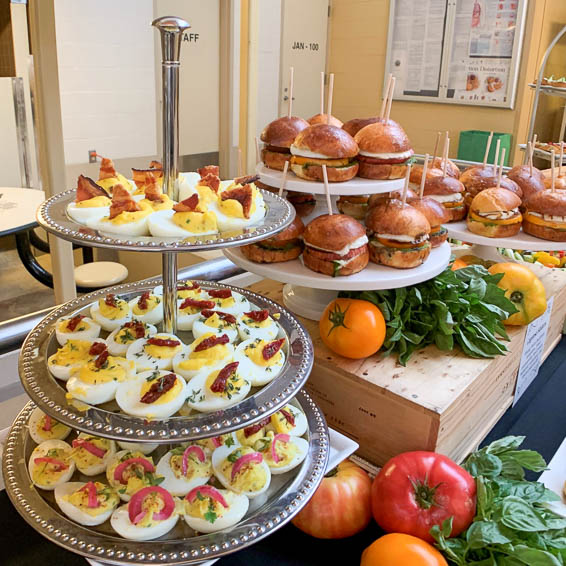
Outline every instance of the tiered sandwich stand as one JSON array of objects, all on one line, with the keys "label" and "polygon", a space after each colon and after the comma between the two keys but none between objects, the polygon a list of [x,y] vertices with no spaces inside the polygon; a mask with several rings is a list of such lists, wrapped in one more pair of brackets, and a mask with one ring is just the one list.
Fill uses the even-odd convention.
[{"label": "tiered sandwich stand", "polygon": [[[335,298],[340,290],[373,290],[399,288],[419,283],[433,278],[446,268],[450,259],[450,245],[446,242],[432,250],[429,257],[421,266],[411,269],[397,269],[370,262],[364,270],[353,275],[332,277],[315,272],[304,266],[300,258],[287,262],[268,264],[255,263],[247,259],[238,248],[224,249],[224,255],[240,267],[258,275],[284,283],[283,294],[284,304],[294,313],[312,320],[318,320],[328,303]],[[329,184],[329,192],[333,198],[339,195],[381,194],[403,189],[404,179],[380,181],[355,178],[351,181]],[[303,180],[289,173],[284,188],[294,191],[314,194],[318,197],[325,194],[324,183]],[[263,183],[280,188],[283,183],[283,173],[272,170],[260,164],[256,170]],[[317,204],[313,213],[307,217],[306,221],[328,212],[323,198],[317,198]]]},{"label": "tiered sandwich stand", "polygon": [[[20,378],[33,403],[29,403],[18,416],[9,434],[3,457],[3,472],[7,493],[20,514],[38,532],[60,546],[93,560],[115,564],[150,564],[171,565],[194,564],[212,560],[255,543],[286,523],[304,506],[319,484],[325,472],[329,451],[328,429],[321,411],[305,392],[301,391],[313,365],[313,348],[309,335],[294,316],[275,302],[247,290],[210,282],[197,282],[206,287],[235,289],[253,303],[279,316],[278,322],[287,340],[286,362],[281,375],[234,407],[214,413],[172,417],[166,420],[147,420],[120,414],[114,402],[95,407],[78,402],[67,402],[64,389],[51,375],[47,367],[47,359],[57,348],[54,332],[56,320],[72,313],[87,312],[90,304],[110,291],[126,299],[153,288],[161,281],[157,278],[151,281],[132,283],[98,291],[69,302],[54,310],[33,329],[22,346],[19,363]],[[245,519],[235,527],[207,535],[197,535],[181,520],[169,534],[155,541],[139,542],[119,538],[106,523],[98,527],[84,527],[69,520],[59,511],[51,493],[35,489],[26,467],[34,444],[27,431],[27,422],[35,405],[54,418],[75,429],[107,438],[132,442],[151,442],[163,445],[218,436],[252,424],[272,414],[288,403],[297,404],[307,416],[309,451],[303,464],[291,472],[275,477],[264,497],[253,499]],[[263,224],[240,233],[221,233],[213,237],[179,240],[144,237],[122,239],[80,226],[66,216],[66,207],[74,198],[74,189],[56,195],[45,202],[38,211],[38,221],[49,233],[82,245],[161,253],[163,258],[163,292],[164,320],[161,331],[176,334],[177,253],[219,249],[250,243],[270,236],[283,229],[293,220],[294,210],[285,200],[262,190],[267,212]],[[164,17],[152,22],[160,31],[163,56],[163,149],[164,191],[175,200],[177,190],[178,132],[178,77],[181,34],[190,24],[176,17]],[[178,332],[182,341],[188,333]]]}]

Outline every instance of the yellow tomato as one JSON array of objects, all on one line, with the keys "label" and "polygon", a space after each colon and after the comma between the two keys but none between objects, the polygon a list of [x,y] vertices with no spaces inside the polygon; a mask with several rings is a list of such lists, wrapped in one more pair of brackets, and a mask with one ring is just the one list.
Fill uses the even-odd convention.
[{"label": "yellow tomato", "polygon": [[358,359],[370,356],[377,352],[384,342],[386,331],[386,325],[381,311],[373,304],[367,301],[355,299],[340,298],[331,302],[324,311],[319,323],[320,336],[326,346],[334,352],[347,358]]},{"label": "yellow tomato", "polygon": [[506,262],[494,264],[488,271],[492,274],[496,274],[503,273],[504,275],[498,284],[499,287],[505,290],[506,297],[511,300],[519,312],[515,313],[503,322],[508,325],[524,325],[529,323],[544,313],[547,307],[546,296],[546,292],[544,286],[538,277],[527,267],[518,263]]},{"label": "yellow tomato", "polygon": [[364,550],[361,560],[360,566],[448,566],[448,564],[440,552],[428,543],[416,537],[409,535],[396,533],[392,533],[381,537]]}]

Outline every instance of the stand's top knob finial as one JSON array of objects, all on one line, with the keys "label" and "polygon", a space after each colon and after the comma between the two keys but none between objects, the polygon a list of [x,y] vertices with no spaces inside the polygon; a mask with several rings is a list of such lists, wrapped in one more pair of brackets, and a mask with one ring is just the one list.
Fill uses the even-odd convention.
[{"label": "stand's top knob finial", "polygon": [[151,24],[160,30],[161,38],[162,54],[163,62],[179,62],[181,38],[182,32],[190,27],[190,24],[184,19],[174,16],[164,16],[154,20]]}]

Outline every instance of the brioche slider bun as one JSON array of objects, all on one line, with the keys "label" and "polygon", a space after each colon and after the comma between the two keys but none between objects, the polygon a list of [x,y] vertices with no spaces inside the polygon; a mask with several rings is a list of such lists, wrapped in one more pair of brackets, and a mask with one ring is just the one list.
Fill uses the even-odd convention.
[{"label": "brioche slider bun", "polygon": [[[409,180],[409,188],[413,189],[415,192],[419,192],[424,168],[423,164],[412,164]],[[434,177],[442,177],[443,174],[441,169],[434,168],[429,165],[427,168],[426,176],[426,180],[432,179]]]},{"label": "brioche slider bun", "polygon": [[429,239],[431,227],[426,217],[417,209],[396,199],[382,201],[370,209],[366,217],[366,226],[370,239],[370,260],[376,263],[398,268],[412,268],[421,265],[429,256],[431,247]]},{"label": "brioche slider bun", "polygon": [[519,208],[521,200],[517,195],[505,189],[493,187],[482,191],[472,200],[467,219],[468,230],[476,234],[492,238],[510,237],[517,234],[521,227],[522,218]]},{"label": "brioche slider bun", "polygon": [[340,196],[337,201],[337,207],[340,213],[348,215],[358,220],[363,220],[367,212],[368,208],[369,195],[358,195],[356,196]]},{"label": "brioche slider bun", "polygon": [[523,231],[538,238],[553,241],[566,242],[566,191],[553,191],[545,190],[532,195],[526,202],[523,223]]},{"label": "brioche slider bun", "polygon": [[[459,179],[461,175],[461,172],[459,168],[454,162],[447,158],[446,165],[446,174],[451,177]],[[440,157],[436,157],[429,165],[431,167],[439,169],[443,172],[444,164],[444,160]]]},{"label": "brioche slider bun", "polygon": [[250,260],[259,263],[272,263],[288,261],[295,259],[302,253],[303,247],[301,236],[304,230],[304,224],[299,216],[295,216],[293,222],[286,228],[274,236],[258,242],[241,247],[242,254]]},{"label": "brioche slider bun", "polygon": [[260,140],[266,144],[261,153],[262,159],[266,167],[283,171],[285,162],[290,160],[290,151],[289,149],[295,138],[300,132],[309,126],[308,122],[299,117],[289,117],[285,116],[277,119],[268,124],[261,133]]},{"label": "brioche slider bun", "polygon": [[332,276],[346,276],[359,272],[367,266],[369,259],[366,231],[363,225],[349,216],[339,214],[327,215],[318,216],[306,226],[303,236],[305,247],[303,255],[303,261],[305,266],[313,271]]},{"label": "brioche slider bun", "polygon": [[364,178],[380,180],[404,178],[406,170],[406,163],[414,153],[409,140],[401,126],[394,121],[380,121],[366,126],[357,132],[354,138],[358,145],[360,154],[358,158],[360,165],[358,175]]},{"label": "brioche slider bun", "polygon": [[323,177],[322,165],[327,165],[327,174],[329,182],[343,182],[351,179],[358,173],[358,164],[356,157],[358,153],[358,146],[352,137],[339,127],[325,124],[318,124],[302,130],[295,139],[290,148],[292,155],[290,163],[292,171],[299,177],[309,180],[322,181]]},{"label": "brioche slider bun", "polygon": [[348,132],[351,136],[355,136],[359,130],[368,125],[380,121],[380,117],[372,117],[368,118],[355,118],[350,120],[343,124],[342,129]]},{"label": "brioche slider bun", "polygon": [[308,124],[311,125],[324,124],[328,124],[342,129],[343,123],[339,119],[331,115],[329,116],[326,114],[319,114],[321,113],[315,115],[308,119]]},{"label": "brioche slider bun", "polygon": [[516,183],[521,188],[523,195],[523,200],[528,200],[532,195],[545,189],[545,180],[540,170],[533,167],[531,176],[531,171],[529,165],[519,165],[514,167],[507,173],[507,177]]},{"label": "brioche slider bun", "polygon": [[[480,192],[488,188],[492,188],[497,185],[498,177],[496,169],[492,165],[485,166],[487,167],[480,166],[469,168],[460,176],[460,181],[464,186],[466,190],[465,195],[465,202],[468,207],[471,203],[472,199]],[[522,199],[523,193],[521,189],[517,183],[504,175],[501,180],[500,187],[510,191],[514,193]]]},{"label": "brioche slider bun", "polygon": [[464,200],[464,186],[458,179],[448,176],[444,177],[440,176],[430,177],[425,183],[423,195],[432,198],[441,204],[449,211],[450,217],[450,221],[459,221],[466,217],[466,206]]},{"label": "brioche slider bun", "polygon": [[293,205],[295,209],[297,214],[302,217],[308,216],[314,211],[316,204],[316,200],[314,194],[297,192],[291,191],[287,191],[287,200]]},{"label": "brioche slider bun", "polygon": [[[373,194],[369,197],[368,204],[368,209],[372,208],[378,204],[393,199],[402,200],[402,196],[403,190],[398,190],[396,191],[392,191],[388,193]],[[406,198],[408,200],[414,198],[418,196],[412,189],[408,188]]]},{"label": "brioche slider bun", "polygon": [[[566,188],[566,176],[556,176],[555,179],[555,183],[554,188],[557,190],[565,190]],[[552,179],[550,176],[545,178],[543,182],[546,189],[551,189],[552,187]]]},{"label": "brioche slider bun", "polygon": [[450,221],[451,215],[449,211],[440,203],[430,197],[423,197],[422,199],[418,198],[407,200],[408,204],[415,208],[425,216],[431,226],[430,239],[431,247],[434,248],[439,246],[447,240],[447,230],[442,225]]}]

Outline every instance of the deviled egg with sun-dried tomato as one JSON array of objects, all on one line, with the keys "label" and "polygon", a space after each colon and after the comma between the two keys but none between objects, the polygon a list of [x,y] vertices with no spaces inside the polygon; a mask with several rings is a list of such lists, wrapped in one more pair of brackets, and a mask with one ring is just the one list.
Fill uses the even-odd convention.
[{"label": "deviled egg with sun-dried tomato", "polygon": [[140,296],[133,299],[129,302],[129,304],[132,314],[134,320],[153,325],[159,324],[163,319],[163,309],[162,296],[147,291]]},{"label": "deviled egg with sun-dried tomato", "polygon": [[165,478],[161,484],[166,489],[173,495],[178,496],[184,496],[195,487],[206,484],[213,474],[211,460],[211,452],[203,447],[196,444],[190,444],[187,446],[179,446],[168,452],[161,458],[157,465],[156,470],[157,474]]},{"label": "deviled egg with sun-dried tomato", "polygon": [[106,345],[104,340],[98,338],[95,342],[84,340],[68,340],[54,355],[49,356],[47,365],[50,372],[57,378],[64,381],[69,380],[71,376],[94,356],[93,352]]},{"label": "deviled egg with sun-dried tomato", "polygon": [[207,289],[206,291],[210,300],[212,300],[215,304],[214,309],[223,312],[237,316],[242,313],[250,310],[250,304],[245,296],[237,292],[230,289]]},{"label": "deviled egg with sun-dried tomato", "polygon": [[194,323],[202,317],[202,312],[205,311],[207,312],[214,307],[215,303],[208,299],[197,299],[190,297],[183,299],[178,299],[177,304],[177,328],[184,331],[193,330]]},{"label": "deviled egg with sun-dried tomato", "polygon": [[266,341],[259,338],[243,341],[238,345],[234,354],[234,359],[240,363],[241,370],[248,378],[253,386],[261,386],[267,384],[279,375],[285,364],[285,355],[282,348],[285,342],[285,338],[270,341]]},{"label": "deviled egg with sun-dried tomato", "polygon": [[307,419],[302,410],[293,405],[289,404],[270,416],[271,423],[270,427],[277,433],[289,434],[293,436],[303,436],[307,430],[308,426]]},{"label": "deviled egg with sun-dried tomato", "polygon": [[106,340],[110,354],[117,356],[125,356],[130,345],[137,340],[148,337],[157,333],[157,329],[154,325],[135,320],[133,321],[128,321],[118,328],[112,331]]},{"label": "deviled egg with sun-dried tomato", "polygon": [[99,337],[101,329],[100,325],[90,318],[79,314],[71,317],[59,319],[56,324],[56,339],[62,347],[69,340],[76,340],[93,341]]},{"label": "deviled egg with sun-dried tomato", "polygon": [[176,335],[161,333],[148,337],[137,340],[130,345],[126,354],[126,358],[134,362],[138,372],[158,369],[161,370],[172,370],[173,359],[177,354],[185,349],[183,342]]},{"label": "deviled egg with sun-dried tomato", "polygon": [[245,340],[258,338],[269,341],[275,339],[278,335],[280,330],[279,326],[276,322],[269,314],[266,308],[261,310],[254,310],[240,314],[237,320],[237,324],[239,335],[241,340]]},{"label": "deviled egg with sun-dried tomato", "polygon": [[224,334],[228,336],[230,342],[233,343],[238,340],[238,328],[236,322],[236,317],[232,314],[220,311],[207,309],[200,312],[200,316],[194,321],[192,329],[194,338],[198,338],[204,335],[212,332],[220,336]]},{"label": "deviled egg with sun-dried tomato", "polygon": [[90,310],[91,317],[105,330],[109,332],[114,330],[132,319],[132,314],[128,302],[115,296],[114,294],[110,293],[91,305]]}]

